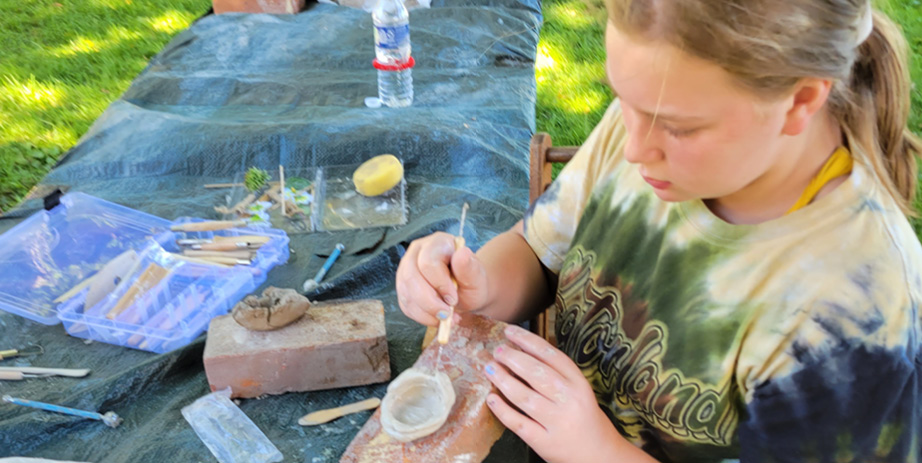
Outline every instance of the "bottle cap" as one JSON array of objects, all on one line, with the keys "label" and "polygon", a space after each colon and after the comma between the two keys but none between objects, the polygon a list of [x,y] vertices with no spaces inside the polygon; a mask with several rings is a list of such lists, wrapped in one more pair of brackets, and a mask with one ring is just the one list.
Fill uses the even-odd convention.
[{"label": "bottle cap", "polygon": [[408,60],[400,63],[390,64],[384,64],[380,62],[375,58],[373,61],[373,65],[375,69],[386,71],[400,71],[414,67],[415,63],[414,57],[410,56]]}]

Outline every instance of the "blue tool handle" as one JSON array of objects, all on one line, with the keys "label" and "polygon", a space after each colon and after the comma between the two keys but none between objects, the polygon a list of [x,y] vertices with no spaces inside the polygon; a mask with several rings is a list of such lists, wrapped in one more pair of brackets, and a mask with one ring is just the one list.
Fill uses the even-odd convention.
[{"label": "blue tool handle", "polygon": [[104,418],[102,414],[57,405],[34,401],[24,399],[14,398],[5,394],[1,400],[8,403],[55,412],[76,416],[99,420],[103,420]]},{"label": "blue tool handle", "polygon": [[344,249],[344,245],[340,243],[335,246],[335,247],[332,253],[327,259],[322,267],[315,276],[313,280],[317,283],[320,282]]}]

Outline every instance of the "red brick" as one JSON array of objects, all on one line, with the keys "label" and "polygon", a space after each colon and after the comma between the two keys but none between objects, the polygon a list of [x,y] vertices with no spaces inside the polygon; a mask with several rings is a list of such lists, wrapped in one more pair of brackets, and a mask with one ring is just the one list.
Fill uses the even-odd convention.
[{"label": "red brick", "polygon": [[216,14],[235,12],[246,13],[294,14],[299,12],[304,8],[305,0],[213,0],[213,9]]},{"label": "red brick", "polygon": [[[376,411],[355,437],[342,457],[339,463],[415,462],[438,463],[480,463],[488,454],[490,449],[503,433],[504,427],[495,417],[486,405],[486,398],[493,389],[492,385],[483,373],[483,366],[492,359],[492,350],[506,340],[503,331],[505,323],[493,321],[482,317],[468,315],[453,329],[450,341],[441,349],[442,369],[452,380],[457,399],[445,425],[431,435],[404,444],[392,438],[382,429],[380,421],[380,409]],[[439,353],[439,343],[433,342],[423,352],[413,367],[434,371]]]},{"label": "red brick", "polygon": [[211,320],[203,358],[206,374],[212,391],[231,386],[233,397],[255,397],[265,394],[281,394],[287,392],[321,390],[378,383],[390,380],[390,369],[385,330],[383,305],[377,300],[337,301],[313,304],[302,318],[291,324],[275,331],[254,331],[241,327],[229,314]]}]

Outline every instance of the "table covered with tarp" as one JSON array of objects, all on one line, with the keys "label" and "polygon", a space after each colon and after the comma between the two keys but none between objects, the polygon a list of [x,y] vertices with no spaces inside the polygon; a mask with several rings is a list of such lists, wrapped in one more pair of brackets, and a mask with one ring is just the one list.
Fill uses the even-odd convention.
[{"label": "table covered with tarp", "polygon": [[[415,101],[409,108],[367,108],[363,100],[376,94],[371,16],[367,12],[329,4],[312,4],[300,14],[283,16],[234,14],[204,16],[170,42],[149,64],[122,97],[112,104],[40,185],[40,190],[62,189],[90,195],[171,220],[179,217],[218,218],[213,208],[227,191],[201,187],[210,182],[227,182],[251,166],[296,168],[356,164],[376,154],[395,153],[405,162],[408,221],[406,225],[291,235],[289,262],[271,270],[264,285],[299,289],[320,267],[337,242],[347,248],[319,288],[307,294],[312,300],[375,298],[384,302],[388,344],[393,376],[411,365],[419,354],[424,328],[406,318],[397,306],[394,284],[396,267],[409,242],[439,229],[456,233],[462,203],[471,204],[463,235],[474,250],[518,221],[527,205],[528,147],[534,128],[535,89],[534,66],[541,15],[537,0],[453,0],[410,11]],[[215,461],[179,411],[210,391],[202,364],[205,334],[183,348],[160,354],[70,337],[60,325],[49,326],[0,311],[0,348],[41,344],[43,355],[4,361],[4,365],[29,365],[92,369],[87,378],[48,378],[0,382],[0,393],[89,410],[116,411],[125,422],[114,430],[97,422],[0,403],[0,456],[26,456],[97,462]],[[367,386],[241,400],[239,406],[290,461],[337,462],[368,416],[368,411],[313,428],[299,426],[296,419],[311,411],[384,395],[386,383]],[[486,461],[526,461],[524,444],[507,431]],[[9,229],[43,205],[33,198],[0,220],[0,233]]]}]

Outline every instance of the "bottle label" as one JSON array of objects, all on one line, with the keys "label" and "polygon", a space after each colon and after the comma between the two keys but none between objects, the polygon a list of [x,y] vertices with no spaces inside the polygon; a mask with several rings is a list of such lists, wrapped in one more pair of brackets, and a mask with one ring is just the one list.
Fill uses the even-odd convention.
[{"label": "bottle label", "polygon": [[409,41],[409,25],[407,24],[397,26],[375,26],[375,40],[377,46],[384,49],[395,50]]}]

